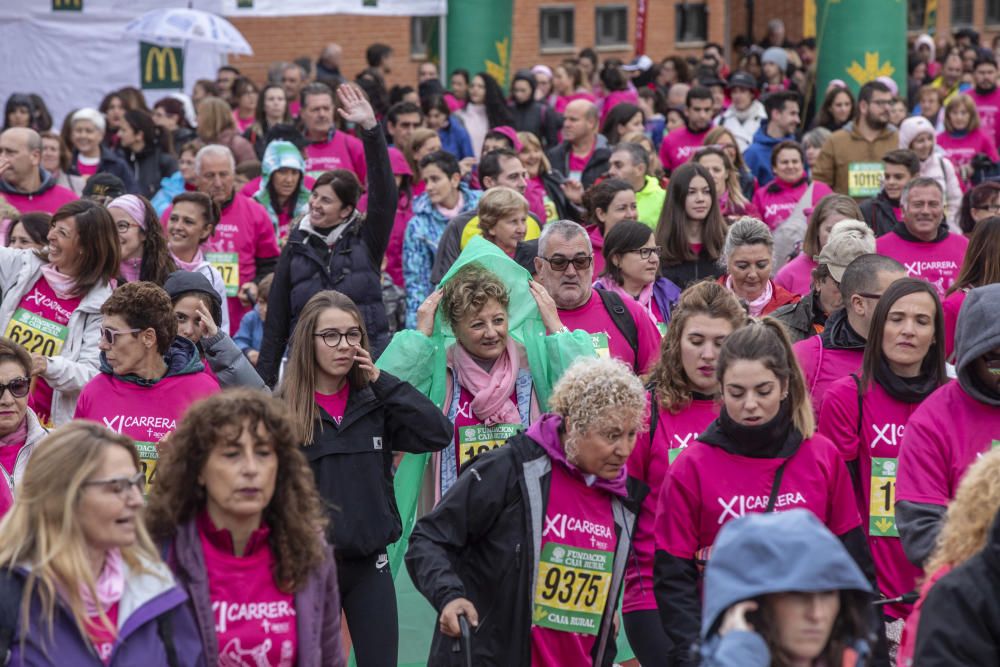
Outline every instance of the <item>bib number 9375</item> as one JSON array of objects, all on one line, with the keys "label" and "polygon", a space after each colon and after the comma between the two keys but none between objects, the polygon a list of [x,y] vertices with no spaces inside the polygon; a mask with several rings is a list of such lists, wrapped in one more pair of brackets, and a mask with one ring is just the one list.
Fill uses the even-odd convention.
[{"label": "bib number 9375", "polygon": [[568,546],[554,542],[544,544],[541,554],[533,610],[533,625],[563,631],[595,635],[599,632],[601,619],[609,596],[613,559],[612,552]]}]

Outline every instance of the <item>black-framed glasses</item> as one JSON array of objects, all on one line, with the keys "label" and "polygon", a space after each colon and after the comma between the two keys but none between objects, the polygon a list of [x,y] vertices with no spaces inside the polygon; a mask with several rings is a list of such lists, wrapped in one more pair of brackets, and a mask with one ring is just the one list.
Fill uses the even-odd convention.
[{"label": "black-framed glasses", "polygon": [[114,346],[117,340],[117,337],[126,334],[133,334],[141,332],[143,330],[135,328],[124,330],[118,330],[112,329],[102,326],[100,332],[103,338],[109,345]]},{"label": "black-framed glasses", "polygon": [[990,204],[982,206],[977,206],[973,207],[977,210],[988,211],[995,214],[1000,213],[1000,203],[995,204]]},{"label": "black-framed glasses", "polygon": [[879,300],[882,296],[882,294],[871,293],[863,292],[858,292],[857,295],[863,298],[867,298],[875,300]]},{"label": "black-framed glasses", "polygon": [[641,260],[649,260],[651,256],[660,257],[661,253],[661,246],[657,246],[652,248],[645,247],[632,250],[627,252],[638,253]]},{"label": "black-framed glasses", "polygon": [[23,398],[29,393],[31,381],[29,377],[18,377],[5,384],[0,384],[0,398],[2,398],[4,392],[9,390],[12,396],[16,398]]},{"label": "black-framed glasses", "polygon": [[329,330],[314,334],[315,337],[322,338],[324,343],[329,347],[334,348],[339,346],[342,339],[346,339],[349,346],[356,346],[360,344],[362,339],[362,332],[358,329],[351,329],[346,332],[342,332],[335,330]]},{"label": "black-framed glasses", "polygon": [[593,263],[593,255],[578,255],[570,258],[560,255],[555,255],[551,257],[538,256],[549,264],[553,271],[562,272],[566,271],[570,263],[579,271],[588,269]]},{"label": "black-framed glasses", "polygon": [[136,488],[142,493],[145,488],[145,475],[141,472],[139,472],[130,477],[122,477],[100,480],[92,480],[83,482],[81,486],[102,486],[107,490],[117,495],[121,496],[130,491],[132,487]]}]

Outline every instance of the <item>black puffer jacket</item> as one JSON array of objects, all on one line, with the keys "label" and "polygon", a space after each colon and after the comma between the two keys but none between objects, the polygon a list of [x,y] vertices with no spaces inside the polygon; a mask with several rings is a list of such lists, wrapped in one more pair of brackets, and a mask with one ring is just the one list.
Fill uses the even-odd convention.
[{"label": "black puffer jacket", "polygon": [[684,289],[694,283],[708,278],[717,279],[725,273],[725,269],[718,264],[718,260],[709,256],[704,247],[696,260],[684,262],[677,265],[668,266],[661,264],[660,275],[668,279],[678,286]]},{"label": "black puffer jacket", "polygon": [[[100,160],[97,166],[96,173],[109,173],[121,179],[125,187],[126,192],[130,194],[140,194],[131,169],[119,155],[102,144],[100,148]],[[79,151],[73,150],[70,172],[75,175],[80,175],[78,167]]]},{"label": "black puffer jacket", "polygon": [[369,207],[366,215],[356,214],[331,249],[322,239],[297,227],[292,230],[279,258],[268,302],[268,314],[258,362],[258,372],[270,387],[276,384],[281,360],[303,307],[312,296],[323,290],[334,290],[344,293],[356,303],[364,318],[373,356],[377,358],[388,343],[389,333],[381,286],[381,266],[395,218],[398,195],[383,134],[378,126],[362,133],[367,167],[367,181],[369,189]]},{"label": "black puffer jacket", "polygon": [[136,188],[138,194],[150,199],[159,191],[162,179],[175,173],[178,169],[178,163],[175,157],[154,146],[149,146],[139,153],[135,153],[127,149],[121,149],[120,156],[131,169]]}]

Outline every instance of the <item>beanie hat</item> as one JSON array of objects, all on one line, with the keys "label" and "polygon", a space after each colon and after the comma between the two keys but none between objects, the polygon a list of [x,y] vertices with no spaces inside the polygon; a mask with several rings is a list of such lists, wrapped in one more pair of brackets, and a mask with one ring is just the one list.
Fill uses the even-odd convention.
[{"label": "beanie hat", "polygon": [[922,116],[912,116],[903,120],[899,128],[899,149],[908,149],[913,141],[920,135],[928,132],[933,138],[936,134],[933,125],[927,119]]},{"label": "beanie hat", "polygon": [[172,302],[176,302],[182,295],[193,292],[202,293],[208,295],[211,303],[210,312],[218,327],[222,320],[221,307],[221,298],[207,278],[202,273],[178,270],[170,274],[164,283],[163,288],[170,297]]},{"label": "beanie hat", "polygon": [[819,255],[814,258],[818,264],[826,264],[834,280],[841,282],[846,268],[853,260],[862,255],[875,253],[876,249],[875,235],[867,223],[856,220],[844,220],[834,225],[827,241]]},{"label": "beanie hat", "polygon": [[72,118],[71,125],[81,120],[86,120],[92,122],[102,134],[106,129],[106,121],[104,116],[97,109],[86,107],[80,109],[73,114]]},{"label": "beanie hat", "polygon": [[784,49],[777,47],[771,47],[765,50],[761,58],[761,63],[764,64],[770,62],[778,65],[783,74],[787,72],[788,60],[788,56]]}]

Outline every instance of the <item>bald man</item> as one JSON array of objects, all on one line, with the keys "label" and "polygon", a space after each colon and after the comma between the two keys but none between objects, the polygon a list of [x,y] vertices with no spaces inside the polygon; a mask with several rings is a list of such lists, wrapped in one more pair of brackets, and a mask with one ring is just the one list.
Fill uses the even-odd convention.
[{"label": "bald man", "polygon": [[568,104],[563,114],[564,118],[562,128],[563,142],[548,150],[547,156],[554,170],[559,171],[567,180],[581,183],[584,189],[590,187],[597,179],[608,171],[611,152],[605,137],[598,132],[599,115],[596,105],[586,100],[574,100]]},{"label": "bald man", "polygon": [[79,199],[70,189],[57,185],[55,176],[40,167],[42,143],[41,138],[36,131],[26,128],[9,128],[0,135],[0,193],[8,202],[22,213],[39,211],[53,214],[61,205]]},{"label": "bald man", "polygon": [[331,80],[343,83],[344,79],[341,73],[340,68],[342,53],[342,47],[336,43],[329,43],[324,47],[316,64],[316,80]]}]

